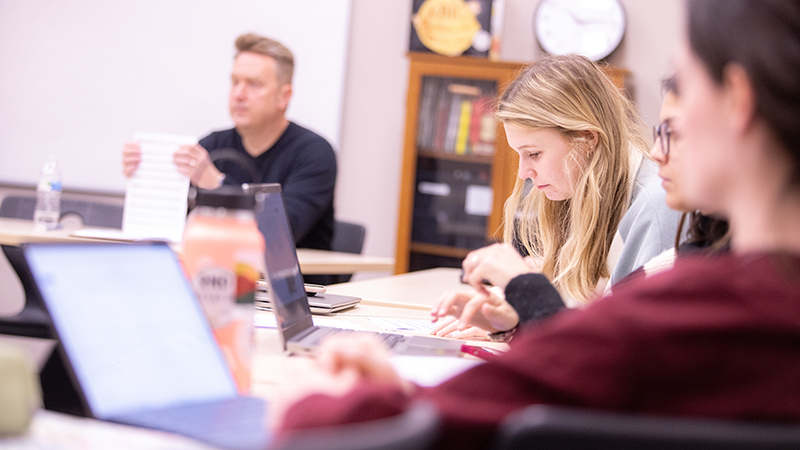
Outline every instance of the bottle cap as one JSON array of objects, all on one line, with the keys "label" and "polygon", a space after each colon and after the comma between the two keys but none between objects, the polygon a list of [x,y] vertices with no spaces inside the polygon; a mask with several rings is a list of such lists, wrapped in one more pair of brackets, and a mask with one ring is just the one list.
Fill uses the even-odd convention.
[{"label": "bottle cap", "polygon": [[196,200],[196,206],[225,207],[223,208],[234,209],[253,210],[256,204],[255,198],[253,194],[246,194],[240,187],[234,186],[223,186],[213,190],[197,189]]}]

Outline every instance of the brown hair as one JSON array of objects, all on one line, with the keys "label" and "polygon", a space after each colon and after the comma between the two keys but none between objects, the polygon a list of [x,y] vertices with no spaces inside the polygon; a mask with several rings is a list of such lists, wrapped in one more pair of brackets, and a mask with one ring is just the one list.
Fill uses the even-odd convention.
[{"label": "brown hair", "polygon": [[252,33],[247,33],[238,37],[235,42],[235,46],[237,50],[237,56],[243,52],[250,52],[268,56],[275,60],[278,80],[282,84],[291,84],[294,70],[294,58],[292,52],[286,47],[278,41]]},{"label": "brown hair", "polygon": [[800,87],[796,76],[800,68],[800,5],[797,0],[693,0],[688,3],[688,34],[690,47],[702,62],[711,78],[718,84],[722,84],[724,70],[730,63],[742,66],[751,80],[756,100],[756,112],[769,126],[777,137],[791,161],[793,174],[790,182],[795,187],[800,186]]}]

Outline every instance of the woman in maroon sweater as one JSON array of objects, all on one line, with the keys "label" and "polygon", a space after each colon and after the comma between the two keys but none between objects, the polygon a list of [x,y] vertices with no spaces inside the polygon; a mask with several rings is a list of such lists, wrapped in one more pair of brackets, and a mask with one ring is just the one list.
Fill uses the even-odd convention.
[{"label": "woman in maroon sweater", "polygon": [[[579,311],[564,311],[528,329],[518,330],[509,352],[433,388],[419,388],[399,379],[382,355],[374,353],[371,344],[333,344],[306,370],[306,380],[294,378],[273,403],[273,423],[284,433],[308,427],[356,422],[388,416],[404,410],[414,399],[425,398],[437,405],[443,417],[443,448],[485,448],[498,424],[511,412],[530,404],[545,403],[639,413],[729,419],[800,422],[800,209],[800,57],[800,3],[793,0],[689,0],[688,5],[688,35],[674,58],[682,102],[673,127],[684,139],[682,164],[687,200],[703,209],[719,211],[730,219],[732,236],[731,253],[717,257],[680,259],[671,271],[620,286],[613,294]],[[539,295],[552,288],[542,275],[533,273],[505,247],[489,247],[464,260],[468,278],[479,286],[483,279],[503,288],[508,299]],[[502,271],[489,261],[506,261]],[[509,266],[518,270],[508,277]]]}]

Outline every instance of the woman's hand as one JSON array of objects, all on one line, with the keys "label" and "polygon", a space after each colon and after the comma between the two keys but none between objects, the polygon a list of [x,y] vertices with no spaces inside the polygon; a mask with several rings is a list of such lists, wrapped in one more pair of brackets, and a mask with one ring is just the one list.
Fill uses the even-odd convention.
[{"label": "woman's hand", "polygon": [[492,286],[496,286],[504,291],[509,281],[520,274],[535,272],[536,264],[531,258],[524,259],[512,246],[505,244],[494,244],[489,246],[470,252],[461,264],[464,270],[462,281],[469,284],[479,292],[486,293],[487,289],[486,283]]},{"label": "woman's hand", "polygon": [[475,340],[483,340],[487,339],[487,330],[474,326],[461,331],[458,330],[459,321],[457,317],[448,316],[447,317],[437,320],[435,326],[430,333],[431,335],[456,339]]},{"label": "woman's hand", "polygon": [[414,388],[413,384],[400,378],[389,361],[389,351],[382,343],[372,336],[353,336],[344,338],[332,338],[319,348],[316,358],[290,358],[287,362],[287,379],[292,380],[277,390],[276,394],[270,403],[269,426],[273,429],[278,429],[282,423],[285,414],[292,405],[306,397],[315,394],[320,394],[336,397],[344,396],[362,381],[396,385],[409,394]]},{"label": "woman's hand", "polygon": [[431,311],[432,318],[436,321],[447,316],[457,318],[436,329],[431,333],[442,336],[457,331],[462,332],[465,337],[475,336],[476,330],[471,328],[477,327],[483,331],[484,337],[486,332],[496,332],[509,330],[515,327],[519,322],[519,317],[516,311],[494,288],[483,292],[454,292],[445,294]]}]

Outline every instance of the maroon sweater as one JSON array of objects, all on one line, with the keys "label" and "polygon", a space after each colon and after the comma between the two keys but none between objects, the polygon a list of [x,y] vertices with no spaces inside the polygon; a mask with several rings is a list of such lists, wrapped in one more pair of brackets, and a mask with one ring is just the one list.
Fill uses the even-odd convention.
[{"label": "maroon sweater", "polygon": [[437,387],[419,390],[410,398],[393,387],[365,383],[345,397],[336,399],[320,395],[308,397],[291,408],[286,417],[284,430],[361,421],[398,414],[415,398],[429,398],[440,408],[444,421],[444,446],[450,448],[485,448],[497,425],[511,412],[527,405],[543,403],[639,413],[729,419],[800,422],[800,255],[763,254],[738,256],[729,254],[714,258],[681,258],[673,270],[618,287],[612,296],[595,302],[583,310],[563,312],[518,333],[508,354],[470,370]]}]

